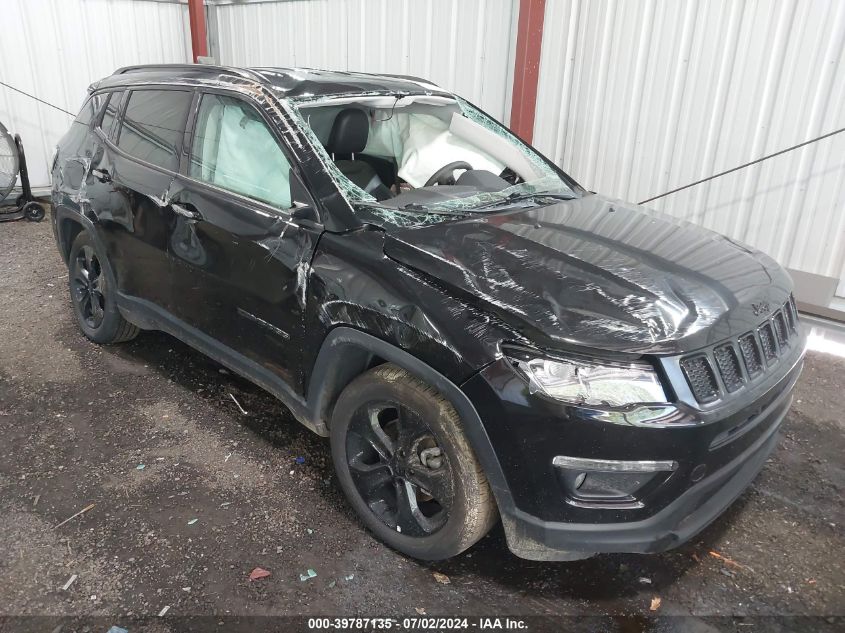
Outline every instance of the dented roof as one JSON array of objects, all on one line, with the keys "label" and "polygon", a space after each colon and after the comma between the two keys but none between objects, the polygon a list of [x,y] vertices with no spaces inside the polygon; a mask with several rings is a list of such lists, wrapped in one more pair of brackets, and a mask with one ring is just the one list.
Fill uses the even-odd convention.
[{"label": "dented roof", "polygon": [[415,77],[392,75],[379,75],[355,72],[333,71],[303,68],[279,68],[273,67],[251,68],[236,68],[221,66],[194,64],[163,64],[125,67],[117,70],[114,74],[91,85],[91,90],[114,87],[150,84],[184,84],[194,82],[214,82],[223,85],[242,84],[244,79],[254,81],[282,92],[286,98],[300,98],[369,93],[431,93],[450,94],[429,81]]}]

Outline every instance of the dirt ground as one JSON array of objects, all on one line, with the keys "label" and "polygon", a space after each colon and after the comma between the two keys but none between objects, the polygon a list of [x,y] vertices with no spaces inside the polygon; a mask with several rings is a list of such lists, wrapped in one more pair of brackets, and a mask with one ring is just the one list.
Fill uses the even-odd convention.
[{"label": "dirt ground", "polygon": [[[69,305],[66,274],[47,222],[0,223],[0,615],[104,616],[103,622],[157,614],[169,606],[168,616],[155,620],[164,631],[171,615],[230,615],[542,615],[549,621],[575,615],[607,615],[608,630],[842,630],[845,612],[843,477],[844,435],[840,411],[845,390],[845,359],[810,353],[780,445],[754,484],[724,516],[688,545],[661,555],[605,555],[574,563],[538,563],[519,560],[508,552],[500,526],[467,553],[445,563],[425,564],[400,556],[379,543],[357,522],[339,490],[332,471],[328,443],[295,422],[275,399],[174,339],[160,333],[145,333],[129,344],[102,348],[88,342],[77,329]],[[654,622],[653,615],[689,616],[682,626]],[[271,571],[271,577],[251,582],[247,577],[256,566]],[[57,528],[58,524],[93,503],[92,509]],[[449,576],[450,584],[436,582],[434,571]],[[308,568],[317,572],[314,578],[299,580]],[[711,616],[751,616],[742,621]],[[650,610],[654,598],[661,598],[657,611]],[[248,412],[241,414],[231,396]]]}]

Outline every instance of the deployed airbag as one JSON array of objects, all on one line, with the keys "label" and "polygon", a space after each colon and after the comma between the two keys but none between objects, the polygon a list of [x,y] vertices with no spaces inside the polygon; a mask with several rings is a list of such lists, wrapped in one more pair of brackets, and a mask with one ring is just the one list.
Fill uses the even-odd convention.
[{"label": "deployed airbag", "polygon": [[290,167],[282,151],[264,123],[237,104],[221,101],[211,106],[202,135],[198,140],[201,151],[199,156],[194,155],[193,174],[208,182],[225,189],[267,202],[285,210],[291,206],[289,175]]},{"label": "deployed airbag", "polygon": [[370,120],[370,134],[364,154],[394,159],[399,167],[398,172],[400,177],[414,187],[422,187],[437,170],[451,162],[464,161],[472,165],[474,169],[482,169],[498,174],[504,169],[504,165],[471,143],[460,138],[452,132],[446,122],[432,115],[395,113],[392,117],[382,120]]}]

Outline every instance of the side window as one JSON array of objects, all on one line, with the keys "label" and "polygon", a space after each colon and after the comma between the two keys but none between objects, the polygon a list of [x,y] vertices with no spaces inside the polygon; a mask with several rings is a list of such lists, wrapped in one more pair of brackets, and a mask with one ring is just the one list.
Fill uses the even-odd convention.
[{"label": "side window", "polygon": [[104,134],[108,137],[118,112],[121,101],[123,95],[123,91],[117,91],[104,96],[108,97],[108,101],[101,121],[100,126]]},{"label": "side window", "polygon": [[179,158],[178,152],[193,94],[188,91],[162,90],[132,90],[123,116],[117,146],[134,157],[172,171],[178,171]]},{"label": "side window", "polygon": [[105,98],[109,95],[102,93],[89,96],[82,107],[74,122],[83,125],[90,125],[99,113]]},{"label": "side window", "polygon": [[194,178],[282,209],[291,208],[290,165],[282,149],[276,141],[268,127],[254,107],[236,98],[214,94],[203,94],[193,136],[189,175]]}]

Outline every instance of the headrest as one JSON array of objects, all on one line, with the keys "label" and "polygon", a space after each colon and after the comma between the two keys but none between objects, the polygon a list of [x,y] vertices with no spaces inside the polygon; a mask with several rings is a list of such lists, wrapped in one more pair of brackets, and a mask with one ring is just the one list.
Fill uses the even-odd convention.
[{"label": "headrest", "polygon": [[368,140],[369,124],[367,114],[362,110],[354,108],[348,108],[339,112],[334,121],[326,147],[330,153],[341,154],[349,154],[362,152],[365,148]]}]

